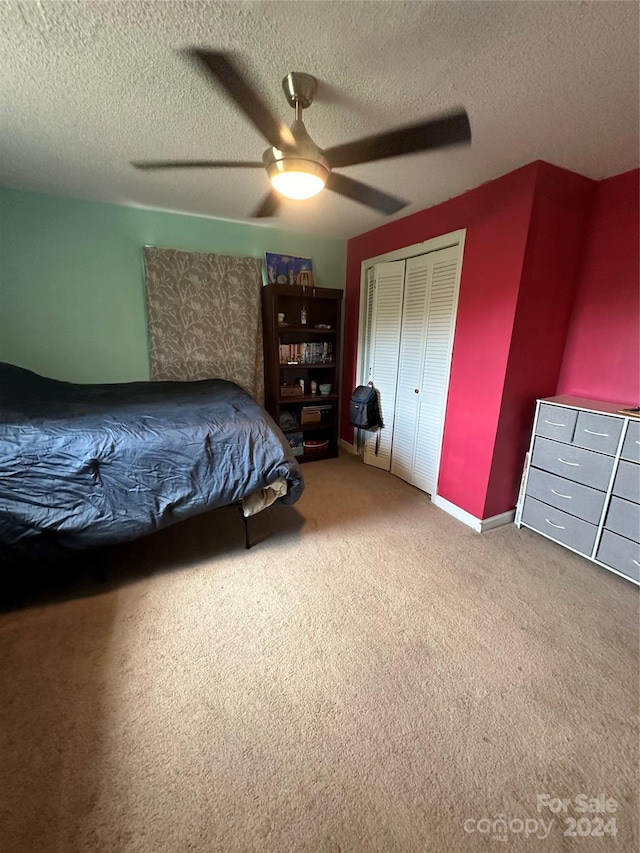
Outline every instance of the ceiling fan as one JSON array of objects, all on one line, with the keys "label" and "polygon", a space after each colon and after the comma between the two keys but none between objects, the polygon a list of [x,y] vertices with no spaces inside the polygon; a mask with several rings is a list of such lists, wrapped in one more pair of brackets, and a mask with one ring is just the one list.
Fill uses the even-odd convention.
[{"label": "ceiling fan", "polygon": [[325,188],[388,215],[397,212],[409,203],[333,170],[340,168],[471,141],[471,135],[468,117],[463,108],[421,122],[326,149],[319,148],[309,135],[302,120],[302,111],[311,105],[317,89],[317,80],[309,74],[294,71],[286,75],[282,84],[288,102],[295,110],[295,117],[290,129],[278,121],[227,53],[195,49],[188,52],[202,63],[212,77],[269,143],[261,161],[205,161],[132,162],[135,168],[143,170],[209,168],[265,168],[273,187],[252,215],[256,217],[272,217],[279,208],[281,196],[294,199],[310,198]]}]

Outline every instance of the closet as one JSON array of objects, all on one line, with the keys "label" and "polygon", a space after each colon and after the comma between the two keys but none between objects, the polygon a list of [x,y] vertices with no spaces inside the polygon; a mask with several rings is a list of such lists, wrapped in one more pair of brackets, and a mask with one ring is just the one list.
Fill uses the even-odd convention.
[{"label": "closet", "polygon": [[364,325],[363,369],[361,374],[365,382],[372,381],[378,390],[384,423],[376,456],[376,433],[364,433],[364,462],[387,470],[432,495],[436,488],[447,395],[460,273],[461,244],[402,259],[376,263],[366,271],[366,315]]}]

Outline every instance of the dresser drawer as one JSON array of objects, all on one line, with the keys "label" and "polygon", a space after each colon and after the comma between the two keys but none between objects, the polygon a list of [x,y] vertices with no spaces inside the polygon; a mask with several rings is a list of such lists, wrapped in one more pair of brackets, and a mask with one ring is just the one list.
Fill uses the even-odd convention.
[{"label": "dresser drawer", "polygon": [[628,427],[621,451],[621,457],[622,459],[640,462],[640,422],[636,421],[630,421]]},{"label": "dresser drawer", "polygon": [[604,525],[605,529],[616,533],[637,543],[640,543],[640,507],[639,505],[615,496],[611,498]]},{"label": "dresser drawer", "polygon": [[563,444],[543,437],[536,437],[534,444],[532,458],[532,466],[556,474],[564,478],[604,491],[608,488],[614,461],[612,457],[570,445]]},{"label": "dresser drawer", "polygon": [[613,494],[636,503],[640,503],[640,465],[632,462],[621,460],[618,465],[618,469],[614,481]]},{"label": "dresser drawer", "polygon": [[596,538],[597,526],[579,519],[530,497],[526,497],[523,509],[522,522],[530,527],[587,556],[591,555]]},{"label": "dresser drawer", "polygon": [[531,468],[528,477],[526,494],[579,518],[597,525],[600,520],[605,498],[605,493],[571,481],[535,468]]},{"label": "dresser drawer", "polygon": [[573,439],[573,444],[580,447],[589,449],[614,456],[616,454],[624,422],[622,418],[586,412],[579,412]]},{"label": "dresser drawer", "polygon": [[616,569],[636,581],[640,581],[640,545],[632,541],[605,530],[602,535],[597,554],[596,559],[606,565]]},{"label": "dresser drawer", "polygon": [[573,436],[578,414],[578,410],[542,403],[540,408],[536,426],[536,435],[540,435],[546,437],[569,443],[572,441]]}]

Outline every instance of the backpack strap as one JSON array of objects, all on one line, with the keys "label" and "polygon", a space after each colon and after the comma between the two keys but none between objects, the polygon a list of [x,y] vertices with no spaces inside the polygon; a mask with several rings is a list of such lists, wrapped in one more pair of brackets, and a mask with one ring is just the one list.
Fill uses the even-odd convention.
[{"label": "backpack strap", "polygon": [[[376,431],[376,435],[375,454],[377,456],[379,451],[380,439],[380,429],[383,425],[381,421]],[[372,387],[377,395],[377,390],[372,380],[368,381],[368,385]]]},{"label": "backpack strap", "polygon": [[[379,451],[380,439],[380,427],[376,431],[375,455],[377,456]],[[361,429],[356,427],[357,433],[357,441],[359,445],[361,436]]]}]

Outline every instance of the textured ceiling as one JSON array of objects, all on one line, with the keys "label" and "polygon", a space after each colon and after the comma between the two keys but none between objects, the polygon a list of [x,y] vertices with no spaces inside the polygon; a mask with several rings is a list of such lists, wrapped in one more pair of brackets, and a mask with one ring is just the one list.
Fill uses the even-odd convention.
[{"label": "textured ceiling", "polygon": [[[320,146],[329,146],[417,120],[458,105],[466,106],[472,127],[473,144],[344,169],[345,173],[412,201],[397,217],[428,207],[539,158],[598,179],[638,166],[639,91],[638,5],[634,2],[235,2],[65,2],[0,0],[0,108],[2,112],[0,183],[34,190],[245,221],[269,186],[262,170],[141,173],[129,166],[130,160],[195,159],[259,159],[267,143],[181,51],[192,46],[233,50],[276,114],[288,122],[294,117],[279,85],[289,70],[310,72],[321,81],[318,97],[304,117],[309,131]],[[348,238],[384,222],[384,216],[326,191],[306,202],[285,202],[282,215],[267,225]]]}]

